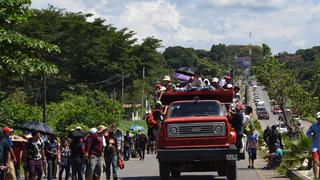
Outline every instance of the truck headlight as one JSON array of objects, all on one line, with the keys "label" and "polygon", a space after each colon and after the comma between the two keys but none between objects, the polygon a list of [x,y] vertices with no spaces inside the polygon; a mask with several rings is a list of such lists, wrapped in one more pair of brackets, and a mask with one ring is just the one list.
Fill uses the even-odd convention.
[{"label": "truck headlight", "polygon": [[170,127],[169,130],[169,135],[176,135],[178,131],[178,128],[176,127]]}]

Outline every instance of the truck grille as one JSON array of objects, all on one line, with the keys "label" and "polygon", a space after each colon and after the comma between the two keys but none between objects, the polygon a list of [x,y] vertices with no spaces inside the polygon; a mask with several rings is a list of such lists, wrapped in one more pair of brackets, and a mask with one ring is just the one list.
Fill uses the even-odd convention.
[{"label": "truck grille", "polygon": [[225,136],[226,132],[226,129],[225,122],[209,122],[205,123],[188,123],[172,124],[168,124],[167,129],[168,137],[195,137],[214,136]]}]

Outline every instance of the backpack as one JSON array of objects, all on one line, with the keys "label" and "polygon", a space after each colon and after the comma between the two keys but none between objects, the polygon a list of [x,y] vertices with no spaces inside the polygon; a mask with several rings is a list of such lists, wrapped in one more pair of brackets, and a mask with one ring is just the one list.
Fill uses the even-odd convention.
[{"label": "backpack", "polygon": [[149,113],[147,118],[148,124],[150,128],[154,128],[155,127],[157,123],[154,118],[152,113]]}]

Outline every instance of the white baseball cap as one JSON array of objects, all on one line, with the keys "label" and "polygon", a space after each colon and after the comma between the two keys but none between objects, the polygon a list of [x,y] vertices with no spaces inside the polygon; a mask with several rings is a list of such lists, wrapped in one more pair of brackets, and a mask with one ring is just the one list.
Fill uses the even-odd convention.
[{"label": "white baseball cap", "polygon": [[316,114],[316,118],[319,119],[320,119],[320,112],[317,112]]},{"label": "white baseball cap", "polygon": [[97,133],[98,129],[97,131],[97,128],[92,128],[91,130],[90,128],[90,133],[93,134]]},{"label": "white baseball cap", "polygon": [[212,82],[214,82],[218,83],[219,81],[220,80],[216,77],[215,76],[212,80]]}]

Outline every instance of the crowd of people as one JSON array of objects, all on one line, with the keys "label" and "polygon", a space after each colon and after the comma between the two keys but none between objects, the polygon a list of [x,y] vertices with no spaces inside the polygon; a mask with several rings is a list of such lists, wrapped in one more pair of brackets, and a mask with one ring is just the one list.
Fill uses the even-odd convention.
[{"label": "crowd of people", "polygon": [[[2,128],[0,139],[0,180],[16,180],[23,176],[26,179],[33,180],[45,177],[48,179],[74,179],[78,180],[87,179],[99,179],[104,171],[108,180],[112,177],[116,180],[118,176],[117,172],[118,168],[123,168],[123,161],[129,161],[131,157],[136,157],[144,161],[146,151],[149,153],[155,153],[155,147],[154,138],[150,140],[142,131],[131,132],[127,131],[123,134],[121,130],[117,129],[112,126],[108,128],[103,125],[101,125],[96,128],[93,128],[86,132],[79,127],[71,131],[67,137],[58,138],[53,134],[45,134],[39,131],[35,130],[28,134],[20,136],[14,135],[13,129],[6,127]],[[24,176],[20,172],[20,165],[24,171]]]},{"label": "crowd of people", "polygon": [[[199,72],[195,72],[193,76],[192,76],[187,80],[180,80],[176,83],[172,83],[170,76],[166,75],[164,77],[162,81],[157,83],[156,86],[157,93],[160,94],[160,92],[164,92],[169,90],[172,91],[183,92],[187,91],[200,90],[208,90],[212,91],[226,89],[240,89],[240,87],[238,86],[234,87],[232,83],[232,79],[229,75],[223,76],[220,80],[216,77],[212,78],[211,83],[209,79],[203,77]],[[161,95],[159,98],[159,95],[157,100],[161,100]]]}]

